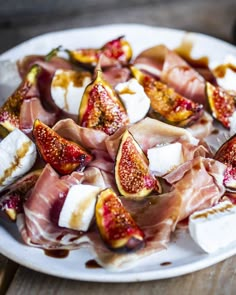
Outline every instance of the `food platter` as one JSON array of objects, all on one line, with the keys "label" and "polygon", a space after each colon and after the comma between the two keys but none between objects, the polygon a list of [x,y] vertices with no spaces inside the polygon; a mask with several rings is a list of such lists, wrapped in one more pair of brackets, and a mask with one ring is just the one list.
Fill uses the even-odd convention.
[{"label": "food platter", "polygon": [[[104,282],[124,282],[143,281],[173,277],[199,270],[214,264],[236,254],[236,243],[210,255],[203,252],[194,242],[186,230],[177,230],[174,234],[168,249],[161,251],[139,261],[131,269],[125,270],[110,271],[102,268],[89,267],[87,262],[94,258],[87,248],[83,248],[71,251],[67,257],[63,258],[58,258],[47,256],[43,250],[34,248],[24,245],[17,231],[15,224],[0,220],[0,233],[1,237],[0,252],[7,257],[20,264],[37,271],[65,278],[80,280]],[[114,25],[70,30],[46,34],[32,39],[21,44],[16,47],[11,49],[0,56],[0,61],[8,60],[15,61],[19,58],[29,54],[47,54],[51,49],[62,45],[66,48],[87,47],[99,47],[107,41],[123,35],[128,39],[132,46],[134,56],[146,48],[159,44],[164,44],[171,49],[178,47],[182,41],[183,37],[187,34],[193,41],[192,57],[196,58],[204,56],[209,56],[209,63],[221,62],[227,54],[236,55],[236,48],[233,46],[224,42],[208,36],[196,33],[188,33],[181,31],[171,29],[145,26],[134,24],[122,24],[120,25]]]}]

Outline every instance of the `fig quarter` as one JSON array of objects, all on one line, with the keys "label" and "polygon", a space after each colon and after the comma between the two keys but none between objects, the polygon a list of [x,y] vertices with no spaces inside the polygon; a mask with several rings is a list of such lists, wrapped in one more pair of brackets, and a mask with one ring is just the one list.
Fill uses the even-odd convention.
[{"label": "fig quarter", "polygon": [[79,125],[84,127],[91,128],[102,131],[109,135],[111,135],[121,127],[129,123],[129,119],[125,108],[112,88],[102,77],[102,72],[98,69],[96,79],[86,87],[81,102],[79,112]]},{"label": "fig quarter", "polygon": [[179,94],[172,88],[150,76],[143,73],[138,69],[134,67],[130,67],[134,76],[143,87],[145,92],[150,99],[151,105],[150,116],[157,119],[176,126],[182,127],[186,127],[191,125],[195,122],[202,116],[203,112],[203,105],[194,102]]},{"label": "fig quarter", "polygon": [[209,106],[213,117],[221,123],[225,128],[229,129],[230,127],[230,119],[233,114],[235,110],[235,103],[234,96],[231,95],[225,91],[225,90],[218,86],[213,86],[211,83],[207,82],[206,85],[206,94],[208,101]]},{"label": "fig quarter", "polygon": [[63,175],[69,174],[76,169],[81,170],[92,160],[92,156],[84,149],[78,144],[74,142],[67,140],[60,136],[53,130],[49,127],[37,119],[34,123],[33,134],[37,147],[45,162],[49,163],[56,171]]},{"label": "fig quarter", "polygon": [[16,90],[6,101],[1,107],[0,110],[0,125],[3,126],[6,130],[11,131],[16,128],[19,128],[19,123],[20,111],[22,103],[24,99],[28,99],[35,95],[36,94],[38,94],[37,85],[37,78],[40,71],[40,67],[38,65],[34,65],[29,71],[22,82]]},{"label": "fig quarter", "polygon": [[158,180],[150,174],[148,164],[148,160],[146,156],[129,131],[128,130],[123,134],[116,158],[115,169],[115,178],[118,189],[121,195],[128,198],[141,199],[145,197],[151,193],[155,188],[159,192],[161,187]]},{"label": "fig quarter", "polygon": [[139,228],[130,214],[123,205],[121,201],[112,189],[107,188],[98,195],[95,209],[96,221],[98,229],[102,239],[109,248],[116,251],[123,252],[127,252],[134,251],[144,246],[144,235],[143,231]]}]

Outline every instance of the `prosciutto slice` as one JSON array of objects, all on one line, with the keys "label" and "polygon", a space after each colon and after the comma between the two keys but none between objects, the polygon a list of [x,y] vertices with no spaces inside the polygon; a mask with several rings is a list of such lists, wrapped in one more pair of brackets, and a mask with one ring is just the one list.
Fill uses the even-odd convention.
[{"label": "prosciutto slice", "polygon": [[54,74],[57,69],[68,69],[68,70],[72,68],[71,64],[66,60],[62,58],[55,56],[50,59],[50,61],[45,61],[45,56],[41,55],[30,55],[23,58],[17,62],[18,70],[22,78],[25,76],[25,75],[34,64],[37,64],[41,66],[41,67],[52,75]]},{"label": "prosciutto slice", "polygon": [[175,89],[175,91],[192,100],[196,102],[201,104],[206,105],[205,92],[205,81],[203,77],[197,72],[186,62],[182,58],[172,51],[168,51],[166,55],[161,74],[161,80],[167,84]]},{"label": "prosciutto slice", "polygon": [[115,87],[118,83],[122,83],[127,81],[130,77],[130,70],[127,68],[123,67],[119,67],[115,66],[117,67],[111,67],[103,69],[103,76],[106,81],[112,86]]},{"label": "prosciutto slice", "polygon": [[147,49],[143,51],[138,55],[134,61],[134,65],[141,70],[150,74],[158,79],[160,79],[163,66],[168,49],[165,45],[158,45]]},{"label": "prosciutto slice", "polygon": [[90,149],[106,150],[105,140],[109,137],[109,136],[102,131],[91,129],[93,128],[88,128],[82,127],[78,125],[71,119],[63,119],[65,120],[60,120],[53,128],[58,134],[67,139],[76,142],[80,144],[84,147]]},{"label": "prosciutto slice", "polygon": [[51,126],[55,123],[56,119],[56,117],[54,113],[47,112],[43,107],[39,98],[35,97],[28,100],[24,100],[21,107],[20,114],[20,129],[26,133],[28,133],[32,131],[34,120],[39,119],[44,123],[49,126]]},{"label": "prosciutto slice", "polygon": [[204,139],[212,133],[213,129],[213,119],[205,110],[202,117],[190,127],[186,128],[193,136],[199,139]]},{"label": "prosciutto slice", "polygon": [[141,53],[134,61],[134,65],[141,70],[151,75],[165,83],[169,86],[175,89],[175,91],[192,100],[201,104],[206,105],[205,96],[205,78],[211,81],[213,80],[213,76],[209,69],[210,68],[202,68],[195,70],[193,66],[188,63],[179,55],[175,52],[169,49],[164,45],[160,45],[149,48]]},{"label": "prosciutto slice", "polygon": [[[159,144],[164,144],[173,142],[181,138],[186,140],[194,145],[198,145],[198,140],[191,135],[188,131],[182,128],[177,127],[169,125],[160,121],[153,119],[147,117],[136,124],[132,125],[128,128],[130,132],[138,143],[144,152],[146,154],[147,150]],[[121,138],[126,128],[122,128],[113,135],[106,139],[106,145],[108,152],[112,159],[115,159]]]},{"label": "prosciutto slice", "polygon": [[17,217],[17,225],[23,239],[26,244],[37,247],[41,247],[45,249],[55,249],[64,248],[69,249],[77,247],[81,242],[80,238],[83,236],[83,233],[70,230],[58,227],[56,221],[54,224],[53,220],[58,220],[58,215],[63,204],[64,199],[69,189],[72,185],[79,184],[83,178],[83,174],[75,172],[68,176],[64,176],[60,178],[58,174],[53,170],[49,164],[47,164],[35,185],[28,199],[24,205],[24,214],[19,214]]},{"label": "prosciutto slice", "polygon": [[221,197],[224,193],[223,176],[225,166],[219,162],[212,159],[197,157],[191,161],[187,162],[182,173],[177,173],[174,184],[170,192],[159,196],[152,196],[140,202],[122,199],[123,204],[132,215],[137,223],[144,232],[146,244],[144,248],[134,253],[128,254],[124,254],[114,253],[105,247],[99,238],[99,236],[94,233],[89,236],[92,244],[92,249],[95,253],[97,261],[104,267],[116,270],[119,268],[127,268],[131,267],[142,258],[146,256],[166,248],[171,237],[171,233],[175,230],[177,222],[183,220],[196,210],[200,210],[211,206],[218,202]]}]

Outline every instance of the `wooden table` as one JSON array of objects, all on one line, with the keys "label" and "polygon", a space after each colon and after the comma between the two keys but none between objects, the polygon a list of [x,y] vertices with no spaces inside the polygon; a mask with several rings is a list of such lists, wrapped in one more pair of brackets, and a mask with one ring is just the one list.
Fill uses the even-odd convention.
[{"label": "wooden table", "polygon": [[116,295],[120,294],[125,295],[177,295],[175,294],[188,295],[202,294],[209,295],[221,294],[224,295],[234,295],[236,288],[236,270],[235,266],[236,260],[235,256],[213,266],[197,272],[175,278],[156,281],[133,283],[122,283],[118,284],[106,283],[96,283],[75,281],[58,278],[36,272],[17,265],[0,255],[0,295],[4,294],[7,289],[7,295],[25,294],[24,295],[36,294],[41,295],[49,294],[68,295],[73,294],[94,295],[104,295],[109,294]]},{"label": "wooden table", "polygon": [[[201,32],[218,37],[232,43],[236,43],[236,34],[234,30],[236,15],[236,0],[215,1],[211,0],[190,1],[184,0],[179,1],[169,0],[156,1],[150,0],[143,1],[139,0],[128,1],[112,0],[100,0],[99,4],[95,0],[79,1],[73,1],[65,6],[66,1],[61,0],[42,3],[42,1],[36,0],[32,6],[30,1],[16,1],[10,0],[1,4],[0,15],[0,53],[13,46],[36,35],[47,32],[75,27],[81,27],[115,23],[141,23],[149,25],[169,27]],[[213,266],[200,271],[176,278],[140,283],[123,283],[119,284],[103,283],[95,283],[65,280],[36,272],[20,266],[0,255],[0,295],[33,294],[90,294],[120,294],[124,295],[141,294],[155,295],[201,294],[207,295],[224,294],[236,294],[236,256],[230,258]]]}]

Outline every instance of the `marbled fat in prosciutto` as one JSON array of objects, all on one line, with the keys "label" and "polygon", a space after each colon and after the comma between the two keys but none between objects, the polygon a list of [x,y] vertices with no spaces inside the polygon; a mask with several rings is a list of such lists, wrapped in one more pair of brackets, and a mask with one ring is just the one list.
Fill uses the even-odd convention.
[{"label": "marbled fat in prosciutto", "polygon": [[161,80],[171,87],[173,87],[177,92],[190,99],[196,102],[201,104],[206,105],[205,92],[205,82],[204,78],[189,65],[182,58],[172,51],[168,51],[167,55],[166,55],[161,74]]},{"label": "marbled fat in prosciutto", "polygon": [[83,178],[83,174],[74,171],[71,175],[61,177],[53,170],[49,164],[47,164],[35,185],[29,197],[23,206],[24,210],[24,214],[19,214],[17,217],[17,224],[24,242],[32,246],[41,247],[45,249],[74,248],[80,244],[79,240],[83,234],[78,232],[58,227],[56,222],[62,206],[69,189],[72,185],[79,184]]}]

